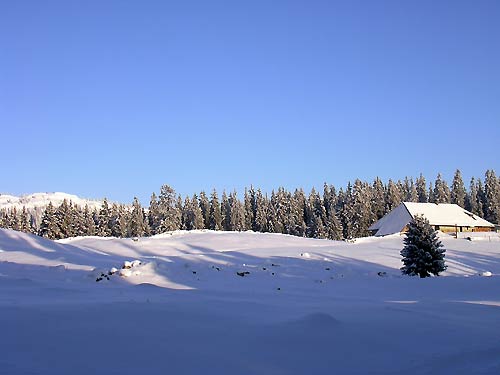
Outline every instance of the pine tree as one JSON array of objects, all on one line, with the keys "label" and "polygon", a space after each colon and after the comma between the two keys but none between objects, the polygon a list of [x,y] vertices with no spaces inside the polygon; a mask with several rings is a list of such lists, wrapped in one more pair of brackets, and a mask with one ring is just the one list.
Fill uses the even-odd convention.
[{"label": "pine tree", "polygon": [[139,201],[137,197],[134,197],[132,205],[132,210],[128,224],[128,233],[127,233],[129,237],[143,237],[146,233],[146,224],[143,210]]},{"label": "pine tree", "polygon": [[174,189],[167,185],[163,185],[160,192],[158,205],[160,214],[161,222],[160,226],[158,229],[158,233],[163,233],[168,231],[172,231],[176,230],[181,229],[182,221],[182,199],[179,203],[180,196],[176,200],[176,194]]},{"label": "pine tree", "polygon": [[456,204],[463,208],[465,207],[466,195],[466,190],[463,181],[461,173],[459,169],[457,169],[455,173],[454,178],[452,183],[451,196],[451,203]]},{"label": "pine tree", "polygon": [[9,229],[15,230],[16,231],[20,231],[21,229],[21,225],[16,207],[13,207],[10,213],[9,218]]},{"label": "pine tree", "polygon": [[32,219],[32,217],[27,211],[25,206],[23,206],[20,216],[20,229],[22,232],[29,233],[33,233],[34,231]]},{"label": "pine tree", "polygon": [[98,216],[97,235],[103,237],[110,237],[112,232],[111,231],[111,212],[106,198],[104,198],[101,208],[99,212]]},{"label": "pine tree", "polygon": [[96,233],[96,229],[93,214],[90,210],[87,204],[86,204],[84,208],[83,215],[82,231],[81,235],[86,236],[94,236]]},{"label": "pine tree", "polygon": [[245,188],[244,197],[245,224],[246,230],[255,230],[255,210],[256,206],[255,199],[255,191],[251,185],[250,189]]},{"label": "pine tree", "polygon": [[487,170],[485,176],[485,183],[484,187],[485,191],[485,203],[484,210],[485,214],[484,218],[489,221],[493,223],[499,223],[500,215],[500,185],[495,173],[493,170]]},{"label": "pine tree", "polygon": [[268,207],[267,197],[264,197],[260,189],[258,189],[256,193],[256,202],[255,225],[255,231],[262,232],[267,232],[268,228],[267,205]]},{"label": "pine tree", "polygon": [[231,205],[228,197],[225,191],[223,191],[221,203],[222,223],[223,230],[226,231],[230,231],[232,230],[231,225]]},{"label": "pine tree", "polygon": [[41,222],[39,232],[39,236],[51,239],[56,239],[59,233],[59,230],[55,213],[55,209],[51,201],[45,209]]},{"label": "pine tree", "polygon": [[419,276],[423,278],[433,275],[438,275],[447,268],[445,264],[445,250],[438,238],[436,232],[425,217],[416,215],[413,220],[409,223],[408,230],[404,239],[405,246],[401,251],[402,261],[404,265],[401,269],[403,274],[413,276]]},{"label": "pine tree", "polygon": [[371,202],[372,211],[375,215],[377,220],[381,218],[386,214],[385,199],[385,190],[384,185],[380,178],[376,177],[372,185]]},{"label": "pine tree", "polygon": [[450,190],[446,182],[442,178],[441,174],[439,173],[435,182],[433,194],[433,201],[430,203],[437,203],[435,204],[444,203],[450,203]]},{"label": "pine tree", "polygon": [[396,184],[390,179],[387,186],[385,202],[386,202],[386,212],[390,212],[391,211],[399,205],[402,201],[402,193],[399,188],[397,184]]},{"label": "pine tree", "polygon": [[469,187],[469,192],[466,197],[465,208],[467,210],[479,216],[478,209],[478,200],[477,187],[474,176],[473,178],[472,176]]},{"label": "pine tree", "polygon": [[[296,189],[291,199],[291,214],[293,219],[293,223],[294,227],[290,229],[289,233],[296,236],[304,237],[306,234],[307,226],[304,219],[306,202],[305,194],[302,189]],[[330,191],[329,198],[333,200],[330,204],[332,208],[330,209],[335,210],[333,206],[335,205],[335,192]]]},{"label": "pine tree", "polygon": [[209,229],[210,227],[210,203],[206,194],[203,190],[200,194],[199,201],[199,207],[200,207],[203,219],[203,227],[197,229]]},{"label": "pine tree", "polygon": [[418,198],[418,202],[421,203],[426,203],[428,202],[428,198],[425,178],[421,173],[419,177],[416,181],[416,187]]},{"label": "pine tree", "polygon": [[160,228],[162,220],[158,202],[157,198],[155,193],[153,192],[150,199],[150,203],[148,213],[148,221],[150,229],[152,234],[156,234],[159,233]]},{"label": "pine tree", "polygon": [[237,231],[241,231],[245,230],[245,216],[244,207],[242,203],[238,200],[236,191],[233,191],[230,195],[229,199],[230,209],[230,230]]},{"label": "pine tree", "polygon": [[214,230],[223,230],[222,219],[221,205],[219,204],[218,195],[215,189],[214,189],[211,194],[210,205],[209,229]]},{"label": "pine tree", "polygon": [[369,235],[368,228],[372,223],[376,221],[376,218],[372,212],[371,205],[371,199],[369,185],[360,181],[359,179],[356,179],[353,189],[352,198],[352,237],[364,237]]}]

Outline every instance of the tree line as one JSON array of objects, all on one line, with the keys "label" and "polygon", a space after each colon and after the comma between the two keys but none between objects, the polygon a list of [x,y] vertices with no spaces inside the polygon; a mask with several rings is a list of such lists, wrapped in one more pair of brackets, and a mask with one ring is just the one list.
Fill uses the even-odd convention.
[{"label": "tree line", "polygon": [[182,198],[171,186],[163,185],[158,195],[152,194],[148,208],[143,208],[136,197],[130,205],[110,203],[105,198],[100,209],[79,206],[65,200],[56,208],[50,202],[39,221],[25,206],[19,212],[16,208],[1,210],[0,215],[0,227],[36,234],[51,239],[59,239],[76,236],[131,237],[148,236],[181,229],[186,230],[203,229],[233,231],[251,230],[258,232],[280,233],[303,237],[339,240],[368,236],[368,227],[404,201],[413,202],[454,203],[493,223],[500,223],[500,179],[493,170],[486,171],[484,180],[472,178],[467,190],[464,184],[460,170],[456,170],[451,186],[438,174],[436,179],[428,184],[422,173],[417,179],[409,178],[385,183],[378,177],[371,183],[357,180],[338,190],[332,185],[324,184],[322,193],[313,188],[307,195],[301,187],[291,192],[281,187],[267,195],[253,187],[246,188],[241,200],[235,191],[228,194],[224,191],[221,196],[214,189],[209,196],[204,192]]}]

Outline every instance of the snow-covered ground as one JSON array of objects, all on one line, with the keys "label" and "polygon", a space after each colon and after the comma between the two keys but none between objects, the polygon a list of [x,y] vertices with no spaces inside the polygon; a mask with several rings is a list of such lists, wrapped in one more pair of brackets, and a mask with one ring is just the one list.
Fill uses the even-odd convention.
[{"label": "snow-covered ground", "polygon": [[400,235],[360,239],[353,243],[298,238],[285,235],[203,231],[177,232],[141,239],[77,238],[55,242],[10,230],[0,230],[0,320],[3,324],[0,339],[0,374],[200,374],[319,374],[380,373],[441,374],[500,373],[500,237],[496,234],[470,240],[442,235],[448,269],[442,276],[426,279],[400,276],[402,239]]}]

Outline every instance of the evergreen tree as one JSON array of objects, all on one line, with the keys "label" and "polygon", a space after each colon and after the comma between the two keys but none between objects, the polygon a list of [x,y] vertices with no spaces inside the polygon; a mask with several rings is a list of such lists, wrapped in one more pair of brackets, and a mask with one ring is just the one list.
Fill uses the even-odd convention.
[{"label": "evergreen tree", "polygon": [[255,231],[262,232],[267,232],[268,228],[267,221],[268,223],[267,210],[267,198],[264,197],[260,189],[258,189],[256,193],[256,202],[255,225]]},{"label": "evergreen tree", "polygon": [[13,207],[10,213],[9,218],[9,229],[15,230],[16,231],[20,231],[21,229],[21,225],[17,211],[16,207]]},{"label": "evergreen tree", "polygon": [[237,231],[241,231],[245,230],[245,213],[243,204],[238,200],[236,191],[233,191],[230,195],[229,199],[230,209],[230,230]]},{"label": "evergreen tree", "polygon": [[56,239],[59,234],[59,228],[57,224],[57,221],[55,213],[55,209],[51,201],[45,209],[41,222],[39,231],[39,235],[46,238],[51,239]]},{"label": "evergreen tree", "polygon": [[352,237],[364,237],[369,235],[368,229],[371,224],[376,221],[376,218],[372,212],[371,207],[371,199],[369,185],[360,181],[359,179],[356,179],[353,189],[351,205],[352,205]]},{"label": "evergreen tree", "polygon": [[466,190],[463,181],[461,173],[459,169],[457,169],[454,176],[452,184],[451,195],[451,203],[456,204],[463,208],[465,207],[466,194]]},{"label": "evergreen tree", "polygon": [[396,208],[402,201],[402,193],[399,189],[398,185],[396,184],[390,179],[387,186],[385,202],[386,202],[386,212],[389,212]]},{"label": "evergreen tree", "polygon": [[[306,204],[306,199],[304,191],[301,189],[296,189],[291,199],[291,212],[293,223],[293,228],[290,228],[289,233],[296,236],[304,237],[306,234],[307,227],[306,223],[304,219]],[[331,211],[335,211],[335,208],[334,208],[336,196],[334,191],[330,190],[329,199],[334,200],[328,204],[331,208]]]},{"label": "evergreen tree", "polygon": [[372,210],[377,220],[381,218],[386,214],[385,199],[385,190],[384,185],[380,178],[376,177],[372,185],[371,204]]},{"label": "evergreen tree", "polygon": [[418,198],[418,193],[416,187],[416,186],[412,178],[408,179],[409,178],[405,177],[405,192],[406,194],[405,201],[410,202],[418,202],[419,196]]},{"label": "evergreen tree", "polygon": [[498,178],[493,170],[487,170],[485,176],[485,183],[484,187],[485,191],[485,203],[484,210],[485,214],[484,218],[489,221],[493,223],[499,223],[500,215],[500,186]]},{"label": "evergreen tree", "polygon": [[27,211],[25,206],[23,206],[20,216],[20,229],[22,232],[29,233],[34,233],[33,223],[32,221],[32,217]]},{"label": "evergreen tree", "polygon": [[98,215],[97,235],[103,237],[109,237],[112,235],[111,228],[111,220],[112,218],[111,213],[111,209],[110,209],[106,198],[104,198],[101,208]]},{"label": "evergreen tree", "polygon": [[210,215],[209,219],[210,223],[209,225],[209,229],[214,230],[223,230],[222,219],[221,205],[219,204],[218,195],[215,189],[214,189],[211,194],[210,205]]},{"label": "evergreen tree", "polygon": [[403,258],[402,261],[404,265],[401,269],[403,274],[413,276],[419,276],[423,278],[433,275],[438,275],[447,268],[445,264],[445,250],[437,237],[436,232],[425,217],[416,215],[408,226],[408,231],[404,239],[404,247],[401,252]]},{"label": "evergreen tree", "polygon": [[478,208],[478,215],[483,218],[484,218],[486,214],[485,210],[486,206],[486,196],[484,187],[481,179],[478,179],[477,184],[477,188]]},{"label": "evergreen tree", "polygon": [[182,201],[180,198],[176,199],[176,194],[174,189],[167,185],[163,185],[160,192],[158,205],[160,214],[161,222],[158,232],[159,233],[181,229],[182,221]]},{"label": "evergreen tree", "polygon": [[255,210],[256,206],[255,197],[255,192],[252,186],[250,189],[245,188],[244,197],[245,224],[245,228],[248,230],[255,230]]},{"label": "evergreen tree", "polygon": [[128,233],[127,233],[129,237],[141,237],[145,236],[146,232],[146,222],[144,217],[144,213],[141,205],[137,197],[134,197],[132,205],[132,210],[128,224]]},{"label": "evergreen tree", "polygon": [[73,233],[72,214],[72,210],[68,202],[65,198],[60,205],[56,210],[55,214],[57,222],[57,225],[59,229],[57,234],[56,239],[60,239],[65,238],[72,237],[76,234]]},{"label": "evergreen tree", "polygon": [[467,194],[466,199],[465,209],[479,216],[481,216],[480,215],[478,211],[478,195],[476,182],[474,177],[472,177],[470,183],[469,189],[469,193]]},{"label": "evergreen tree", "polygon": [[199,201],[199,205],[203,219],[203,224],[202,228],[197,228],[200,229],[209,229],[210,227],[210,203],[206,194],[203,190],[200,194]]},{"label": "evergreen tree", "polygon": [[450,203],[451,198],[450,197],[450,191],[446,181],[443,180],[441,174],[438,174],[437,178],[435,182],[433,194],[433,201],[430,203]]},{"label": "evergreen tree", "polygon": [[232,230],[231,223],[231,205],[228,197],[225,191],[223,191],[221,203],[222,223],[222,227],[224,231],[230,231]]},{"label": "evergreen tree", "polygon": [[421,173],[419,177],[416,181],[416,189],[418,197],[418,202],[421,203],[427,203],[428,201],[428,197],[426,187],[426,182],[425,178]]},{"label": "evergreen tree", "polygon": [[156,234],[159,233],[160,228],[162,220],[162,219],[157,198],[155,193],[153,192],[150,199],[150,203],[148,213],[148,223],[152,234]]},{"label": "evergreen tree", "polygon": [[96,233],[96,229],[93,214],[90,210],[88,206],[88,204],[86,204],[84,208],[83,214],[82,231],[81,235],[86,236],[94,236]]}]

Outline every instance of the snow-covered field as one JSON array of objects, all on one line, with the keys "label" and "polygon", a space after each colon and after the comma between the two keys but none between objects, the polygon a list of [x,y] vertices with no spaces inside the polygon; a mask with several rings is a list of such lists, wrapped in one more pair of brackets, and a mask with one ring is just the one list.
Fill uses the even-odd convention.
[{"label": "snow-covered field", "polygon": [[442,235],[448,268],[442,277],[423,279],[400,276],[402,237],[366,238],[350,243],[298,238],[285,235],[203,231],[177,232],[141,239],[77,238],[55,242],[10,230],[0,230],[0,374],[323,374],[376,373],[445,374],[500,373],[500,237],[495,234],[470,240]]}]

